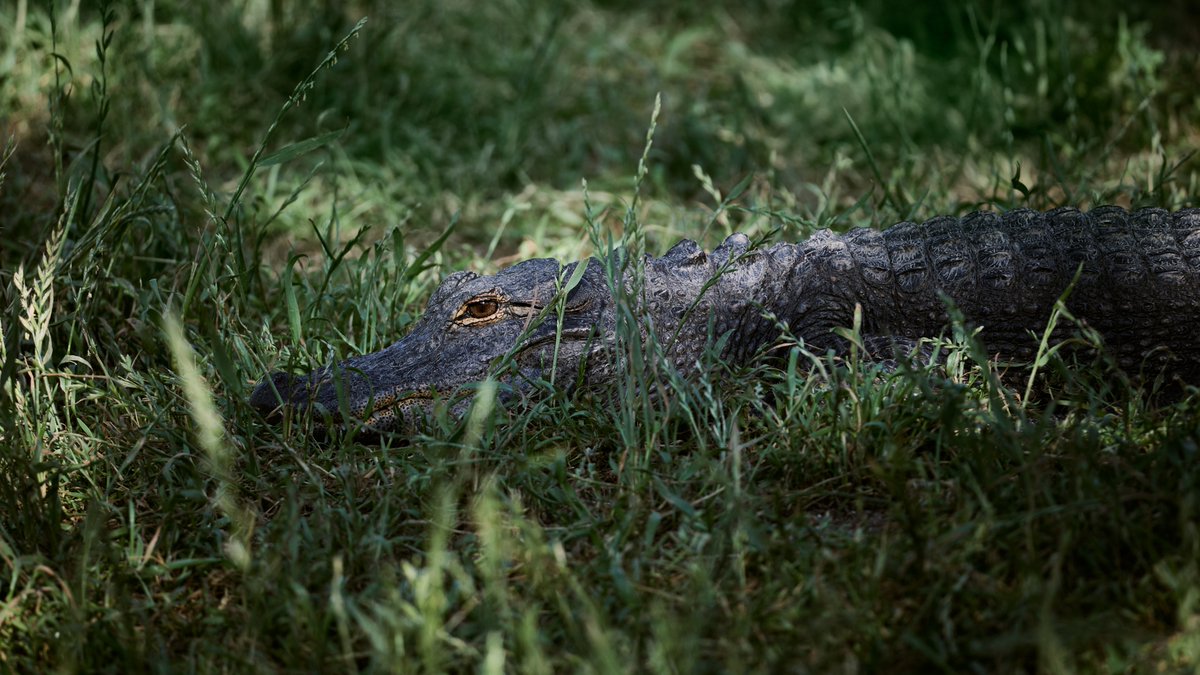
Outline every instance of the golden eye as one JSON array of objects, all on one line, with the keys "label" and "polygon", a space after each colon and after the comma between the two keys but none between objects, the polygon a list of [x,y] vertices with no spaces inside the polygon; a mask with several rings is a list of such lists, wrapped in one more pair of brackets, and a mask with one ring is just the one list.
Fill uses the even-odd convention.
[{"label": "golden eye", "polygon": [[485,319],[494,315],[499,309],[499,303],[495,300],[485,299],[469,302],[465,308],[465,315],[473,319]]}]

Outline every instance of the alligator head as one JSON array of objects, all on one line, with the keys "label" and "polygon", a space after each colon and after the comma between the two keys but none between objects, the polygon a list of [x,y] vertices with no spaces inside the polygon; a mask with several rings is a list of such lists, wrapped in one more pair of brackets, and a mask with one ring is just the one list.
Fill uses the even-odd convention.
[{"label": "alligator head", "polygon": [[327,416],[335,424],[345,423],[343,413],[375,430],[389,430],[430,409],[436,399],[448,400],[454,412],[464,412],[469,404],[469,385],[485,380],[501,362],[511,362],[512,368],[500,368],[502,398],[528,388],[533,380],[554,378],[560,386],[574,380],[580,364],[605,349],[602,337],[612,322],[612,297],[601,265],[591,260],[572,288],[566,288],[578,263],[562,266],[554,259],[536,259],[517,264],[493,276],[480,276],[468,271],[450,274],[430,298],[426,311],[407,336],[379,352],[363,355],[301,375],[275,372],[259,384],[250,396],[250,404],[271,418],[288,409],[301,412],[311,408],[318,426]]}]

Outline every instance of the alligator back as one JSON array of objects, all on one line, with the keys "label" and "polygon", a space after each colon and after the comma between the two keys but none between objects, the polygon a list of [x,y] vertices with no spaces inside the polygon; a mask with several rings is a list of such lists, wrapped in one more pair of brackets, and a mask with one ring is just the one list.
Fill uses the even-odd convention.
[{"label": "alligator back", "polygon": [[940,334],[948,323],[945,298],[951,299],[971,324],[982,327],[982,339],[991,352],[1010,358],[1025,358],[1033,351],[1058,298],[1068,292],[1066,305],[1073,315],[1102,334],[1108,349],[1127,367],[1134,368],[1147,357],[1166,363],[1169,352],[1193,382],[1200,368],[1200,208],[1171,213],[1157,208],[1129,212],[1117,207],[1101,207],[1086,213],[1068,207],[1044,213],[1023,209],[1000,214],[981,212],[962,217],[938,217],[920,224],[904,222],[882,231],[855,230],[843,235],[820,234],[799,247],[799,258],[787,278],[774,282],[775,312],[788,319],[794,332],[818,337],[834,326],[851,324],[855,305],[862,306],[863,334],[914,338]]}]

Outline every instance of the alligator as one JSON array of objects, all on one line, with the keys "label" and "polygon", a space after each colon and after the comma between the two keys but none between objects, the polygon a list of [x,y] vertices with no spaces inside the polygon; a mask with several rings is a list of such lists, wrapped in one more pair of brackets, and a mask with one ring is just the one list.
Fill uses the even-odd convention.
[{"label": "alligator", "polygon": [[[503,391],[516,396],[539,380],[559,387],[596,386],[611,379],[622,360],[617,345],[618,295],[635,287],[641,335],[655,335],[667,362],[684,374],[699,368],[704,354],[716,352],[726,362],[743,364],[772,351],[785,335],[816,353],[845,353],[850,346],[845,328],[857,324],[864,344],[886,359],[921,340],[945,334],[956,311],[978,334],[989,355],[1013,363],[1032,358],[1057,302],[1064,297],[1069,314],[1101,335],[1106,353],[1132,374],[1155,372],[1185,384],[1200,384],[1200,207],[1171,212],[1151,207],[1131,212],[1110,205],[1085,212],[1069,207],[1045,212],[1022,209],[900,223],[883,230],[860,228],[841,234],[821,229],[802,243],[756,246],[743,234],[733,234],[709,254],[692,240],[681,241],[659,258],[644,256],[644,266],[626,265],[619,271],[596,260],[564,265],[553,259],[530,259],[487,277],[463,270],[446,276],[409,334],[385,349],[299,375],[276,372],[260,382],[249,399],[253,407],[275,418],[285,409],[314,411],[326,423],[344,424],[346,414],[375,430],[397,429],[444,399],[460,414],[469,406],[471,386],[502,370]],[[1054,339],[1070,337],[1062,324]]]}]

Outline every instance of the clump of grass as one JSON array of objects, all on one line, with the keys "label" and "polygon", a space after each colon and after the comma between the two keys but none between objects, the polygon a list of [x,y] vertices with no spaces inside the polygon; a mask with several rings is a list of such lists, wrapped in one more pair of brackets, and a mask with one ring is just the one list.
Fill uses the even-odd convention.
[{"label": "clump of grass", "polygon": [[11,4],[0,6],[0,104],[13,142],[0,157],[0,201],[6,245],[0,255],[0,664],[11,671],[176,668],[203,670],[909,670],[1165,670],[1195,668],[1200,567],[1197,396],[1155,403],[1099,363],[1073,363],[1047,343],[1034,387],[1011,386],[962,334],[947,336],[943,369],[835,360],[788,343],[784,363],[732,369],[710,353],[696,377],[683,378],[660,363],[671,336],[642,336],[637,294],[622,298],[625,367],[616,396],[553,393],[508,411],[485,392],[465,421],[442,413],[414,432],[365,445],[353,433],[321,442],[300,426],[269,427],[245,403],[246,388],[273,367],[305,368],[385,346],[413,322],[444,268],[490,270],[516,257],[606,255],[614,277],[684,235],[712,244],[735,229],[761,240],[992,205],[1117,202],[1178,207],[1194,202],[1199,175],[1187,157],[1196,137],[1187,46],[1157,37],[1168,20],[1113,5],[948,3],[900,17],[886,3],[754,3],[755,11],[549,3],[365,5],[370,24],[327,4],[254,2],[219,8],[161,0],[133,5],[27,7],[22,30]]}]

